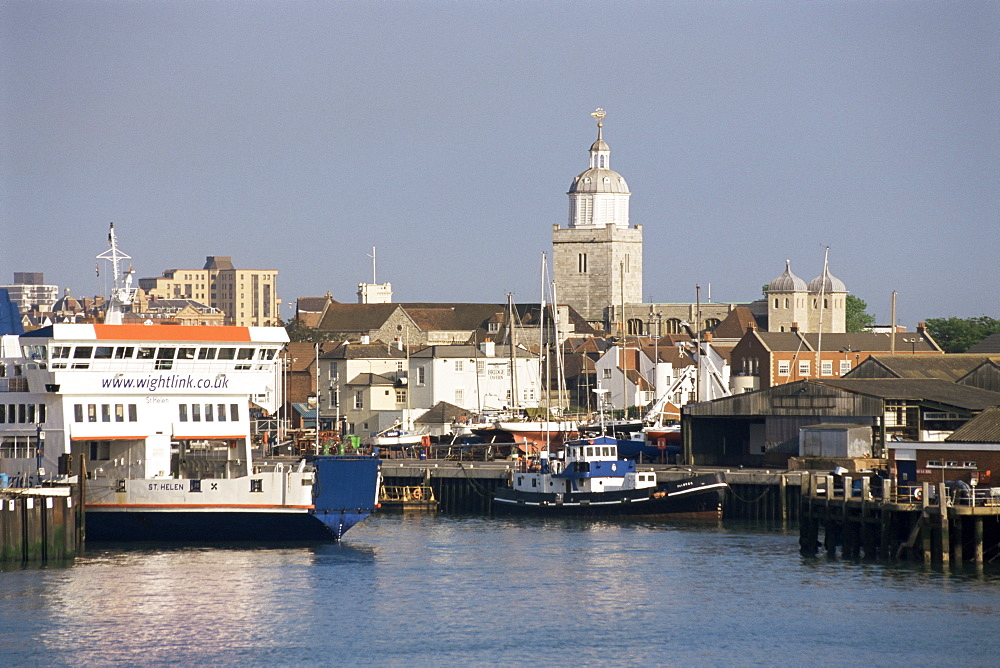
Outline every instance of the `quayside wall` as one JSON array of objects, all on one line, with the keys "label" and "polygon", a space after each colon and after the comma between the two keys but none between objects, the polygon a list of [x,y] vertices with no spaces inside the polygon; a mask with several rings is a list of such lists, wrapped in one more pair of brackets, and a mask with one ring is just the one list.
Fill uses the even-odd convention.
[{"label": "quayside wall", "polygon": [[[464,461],[442,460],[388,459],[382,462],[382,474],[386,485],[426,485],[432,487],[441,512],[456,513],[492,514],[492,497],[498,488],[507,486],[519,463],[514,461]],[[766,470],[721,469],[730,489],[724,502],[723,513],[724,518],[772,522],[797,521],[799,516],[801,480],[806,473]],[[697,473],[714,472],[720,469],[701,469],[660,465],[642,465],[644,469],[655,470],[659,480],[678,480]]]}]

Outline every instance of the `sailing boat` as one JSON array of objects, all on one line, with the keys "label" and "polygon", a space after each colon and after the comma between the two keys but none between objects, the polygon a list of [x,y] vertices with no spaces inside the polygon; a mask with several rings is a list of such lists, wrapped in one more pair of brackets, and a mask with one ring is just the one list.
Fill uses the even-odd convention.
[{"label": "sailing boat", "polygon": [[[538,418],[504,421],[498,421],[496,425],[497,429],[511,434],[514,443],[524,449],[527,454],[534,454],[551,446],[561,446],[565,441],[578,436],[578,426],[575,420],[553,419],[553,411],[549,405],[550,395],[550,374],[548,370],[548,361],[546,331],[546,287],[549,282],[546,257],[542,252],[542,281],[541,300],[539,306],[539,363],[540,389],[543,394],[544,410]],[[516,348],[514,320],[515,315],[510,295],[508,295],[508,336],[512,356]],[[553,298],[553,324],[558,340],[558,323],[554,316],[557,312]],[[512,373],[511,398],[516,401],[515,374]],[[512,357],[511,368],[514,369]]]}]

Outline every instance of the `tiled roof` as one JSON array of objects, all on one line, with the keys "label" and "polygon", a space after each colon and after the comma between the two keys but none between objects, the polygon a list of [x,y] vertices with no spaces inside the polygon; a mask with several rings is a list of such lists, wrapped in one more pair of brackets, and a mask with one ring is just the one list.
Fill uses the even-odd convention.
[{"label": "tiled roof", "polygon": [[448,424],[452,423],[460,417],[469,416],[469,411],[458,406],[442,401],[438,402],[414,421],[417,424]]},{"label": "tiled roof", "polygon": [[739,339],[744,335],[750,325],[756,326],[756,320],[748,307],[740,306],[732,310],[713,331],[713,335],[715,339],[726,338]]},{"label": "tiled roof", "polygon": [[970,348],[967,352],[972,353],[1000,355],[1000,332],[990,335]]}]

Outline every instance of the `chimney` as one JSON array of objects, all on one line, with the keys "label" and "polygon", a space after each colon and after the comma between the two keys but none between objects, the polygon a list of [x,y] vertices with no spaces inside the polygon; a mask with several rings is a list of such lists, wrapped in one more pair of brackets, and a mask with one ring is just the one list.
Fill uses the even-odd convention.
[{"label": "chimney", "polygon": [[917,324],[916,331],[921,334],[924,334],[926,330],[926,323],[924,322],[918,322]]},{"label": "chimney", "polygon": [[488,357],[495,357],[495,344],[489,337],[480,344],[480,348],[484,355]]},{"label": "chimney", "polygon": [[702,340],[707,343],[711,343],[713,340],[713,333],[711,332],[707,332],[703,335]]},{"label": "chimney", "polygon": [[747,324],[746,333],[756,332],[757,328],[756,322],[751,322]]},{"label": "chimney", "polygon": [[796,333],[799,331],[799,325],[796,321],[791,324],[791,332]]}]

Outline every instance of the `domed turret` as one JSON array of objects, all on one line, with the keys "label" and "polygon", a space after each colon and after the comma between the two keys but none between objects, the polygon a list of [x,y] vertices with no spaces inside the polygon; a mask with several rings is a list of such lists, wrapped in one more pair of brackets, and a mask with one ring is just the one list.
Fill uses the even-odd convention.
[{"label": "domed turret", "polygon": [[786,260],[786,267],[784,272],[778,277],[772,280],[768,286],[768,292],[806,292],[809,288],[805,281],[790,271],[790,260]]},{"label": "domed turret", "polygon": [[627,183],[622,176],[610,168],[610,149],[607,143],[602,138],[602,123],[598,123],[598,138],[590,148],[590,168],[575,177],[567,194],[581,193],[594,194],[600,193],[615,194],[629,194]]},{"label": "domed turret", "polygon": [[827,268],[825,272],[825,281],[823,275],[818,276],[809,282],[808,286],[808,290],[813,293],[817,293],[821,292],[828,293],[842,293],[847,292],[845,284],[839,279],[830,274]]}]

